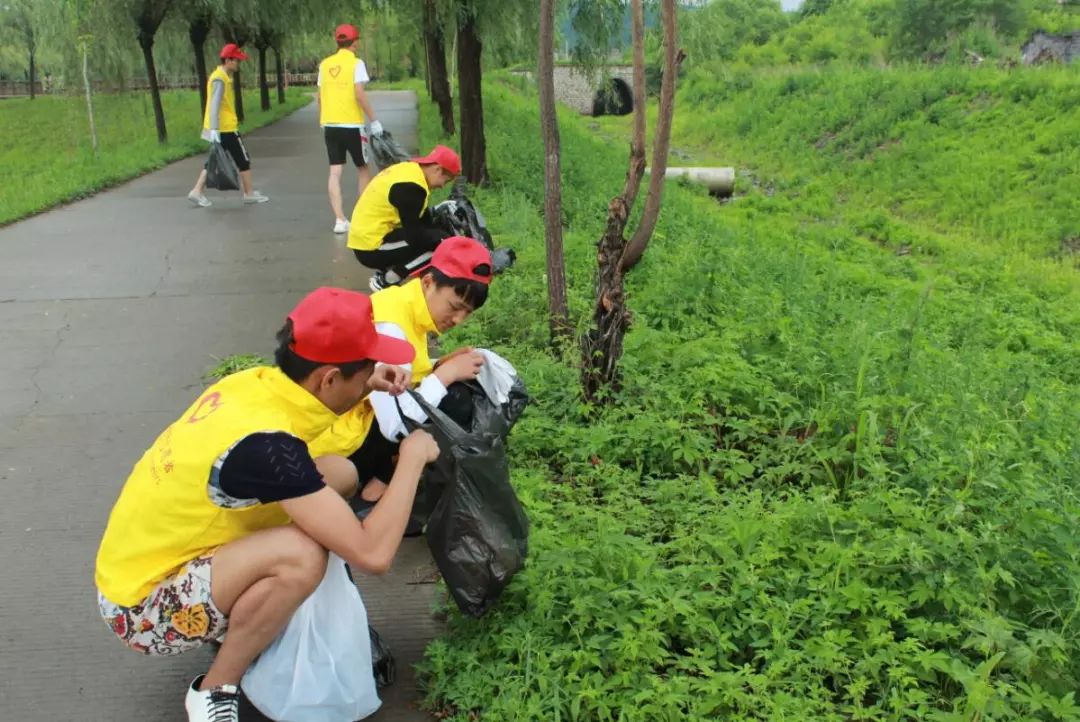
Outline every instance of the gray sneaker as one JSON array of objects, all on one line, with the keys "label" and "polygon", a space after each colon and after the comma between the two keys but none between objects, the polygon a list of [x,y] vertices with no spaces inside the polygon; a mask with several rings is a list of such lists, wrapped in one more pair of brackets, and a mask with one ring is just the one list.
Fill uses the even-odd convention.
[{"label": "gray sneaker", "polygon": [[197,207],[208,207],[212,206],[212,202],[203,194],[197,194],[193,191],[187,195],[188,200]]},{"label": "gray sneaker", "polygon": [[246,204],[251,204],[264,203],[270,201],[269,197],[264,195],[259,190],[253,190],[251,194],[243,196],[243,202]]}]

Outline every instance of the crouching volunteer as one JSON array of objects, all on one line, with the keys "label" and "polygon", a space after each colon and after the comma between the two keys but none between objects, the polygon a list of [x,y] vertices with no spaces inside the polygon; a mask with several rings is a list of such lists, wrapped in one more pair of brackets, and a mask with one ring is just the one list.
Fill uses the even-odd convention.
[{"label": "crouching volunteer", "polygon": [[[409,368],[418,393],[433,406],[438,406],[447,395],[447,387],[455,382],[476,379],[484,362],[483,354],[471,348],[461,348],[433,363],[428,350],[429,334],[441,334],[459,325],[486,302],[492,273],[492,260],[488,249],[474,239],[456,236],[445,239],[435,251],[428,265],[402,286],[390,287],[375,293],[371,297],[377,329],[380,334],[408,341],[416,354]],[[311,445],[314,451],[348,456],[355,466],[361,486],[360,497],[353,504],[362,514],[386,493],[398,444],[408,432],[398,408],[416,422],[426,421],[426,414],[408,394],[397,397],[378,389],[362,404],[343,416]]]},{"label": "crouching volunteer", "polygon": [[440,188],[451,182],[461,171],[460,157],[451,149],[438,144],[428,155],[392,165],[379,172],[368,184],[359,198],[352,214],[347,244],[354,252],[361,264],[376,271],[371,286],[373,291],[398,282],[426,263],[441,240],[450,234],[434,225],[428,207],[431,190]]},{"label": "crouching volunteer", "polygon": [[408,373],[396,365],[410,362],[415,354],[409,343],[376,333],[369,299],[363,293],[323,287],[306,296],[290,314],[278,337],[275,367],[262,367],[233,374],[207,389],[155,442],[136,464],[113,509],[97,557],[95,577],[103,619],[129,648],[150,655],[176,655],[227,634],[207,673],[196,678],[187,689],[186,708],[189,722],[224,722],[238,720],[238,683],[251,662],[283,629],[293,613],[323,579],[329,549],[356,568],[373,573],[386,572],[401,541],[422,469],[439,455],[435,441],[424,432],[413,432],[402,442],[398,464],[379,506],[361,523],[342,497],[355,491],[355,470],[344,458],[312,458],[306,445],[373,390],[397,394],[407,386]]}]

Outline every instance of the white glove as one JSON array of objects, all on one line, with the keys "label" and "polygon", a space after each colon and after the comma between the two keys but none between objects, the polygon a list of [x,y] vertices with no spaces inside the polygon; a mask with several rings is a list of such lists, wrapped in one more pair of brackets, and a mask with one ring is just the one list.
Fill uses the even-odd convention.
[{"label": "white glove", "polygon": [[210,132],[210,141],[213,143],[220,143],[221,139],[219,130],[211,129]]},{"label": "white glove", "polygon": [[376,137],[382,136],[384,131],[383,127],[380,121],[374,119],[369,125],[369,132],[371,136]]}]

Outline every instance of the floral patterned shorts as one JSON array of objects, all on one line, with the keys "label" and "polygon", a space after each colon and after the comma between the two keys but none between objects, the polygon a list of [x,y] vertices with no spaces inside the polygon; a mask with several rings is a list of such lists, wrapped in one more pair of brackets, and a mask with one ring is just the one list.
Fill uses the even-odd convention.
[{"label": "floral patterned shorts", "polygon": [[217,640],[227,631],[228,619],[214,604],[211,595],[211,554],[194,560],[183,567],[173,576],[162,581],[141,604],[131,607],[122,607],[107,600],[98,592],[99,608],[104,620],[118,637],[132,649],[148,655],[161,656],[175,655],[195,648],[210,640]]}]

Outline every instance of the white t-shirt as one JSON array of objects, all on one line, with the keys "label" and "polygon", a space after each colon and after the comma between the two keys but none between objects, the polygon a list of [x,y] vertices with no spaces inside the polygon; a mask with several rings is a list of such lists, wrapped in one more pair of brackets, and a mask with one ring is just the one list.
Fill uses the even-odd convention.
[{"label": "white t-shirt", "polygon": [[[388,440],[396,442],[409,433],[401,416],[394,398],[388,392],[377,391],[370,393],[369,400],[379,424],[380,431]],[[447,389],[433,373],[426,376],[415,390],[432,406],[438,406],[447,394]],[[411,419],[419,423],[427,421],[427,415],[410,395],[403,394],[396,399],[401,404],[401,410]],[[379,334],[393,337],[402,340],[407,340],[404,331],[396,324],[389,322],[376,323],[376,329]],[[411,372],[411,363],[398,365]]]},{"label": "white t-shirt", "polygon": [[[357,63],[354,72],[354,84],[361,83],[368,83],[370,80],[364,61],[357,59]],[[333,127],[360,128],[364,127],[363,124],[335,123],[327,123],[322,127]],[[321,86],[322,75],[320,66],[317,85]]]}]

